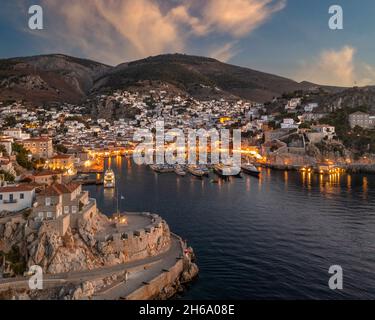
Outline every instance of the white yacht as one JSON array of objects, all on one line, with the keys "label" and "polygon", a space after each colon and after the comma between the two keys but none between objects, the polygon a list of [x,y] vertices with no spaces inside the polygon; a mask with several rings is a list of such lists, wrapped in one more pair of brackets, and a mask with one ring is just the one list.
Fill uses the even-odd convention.
[{"label": "white yacht", "polygon": [[115,188],[115,175],[112,169],[107,169],[104,176],[104,188]]}]

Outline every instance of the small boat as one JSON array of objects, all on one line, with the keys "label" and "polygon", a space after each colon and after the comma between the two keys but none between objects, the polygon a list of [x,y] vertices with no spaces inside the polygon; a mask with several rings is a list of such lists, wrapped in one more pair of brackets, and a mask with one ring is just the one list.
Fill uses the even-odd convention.
[{"label": "small boat", "polygon": [[196,165],[191,165],[187,166],[188,173],[189,172],[193,175],[197,177],[201,177],[200,178],[206,175],[206,172],[204,171]]},{"label": "small boat", "polygon": [[175,173],[180,176],[186,176],[186,172],[183,169],[181,165],[176,165],[174,169]]},{"label": "small boat", "polygon": [[260,172],[253,164],[249,163],[245,164],[242,164],[241,167],[242,171],[246,173],[247,174],[257,177],[259,177],[260,173]]},{"label": "small boat", "polygon": [[104,188],[115,188],[115,175],[112,169],[107,169],[104,175]]},{"label": "small boat", "polygon": [[155,165],[150,165],[150,168],[154,171],[158,173],[169,173],[174,172],[174,167],[170,165],[159,165],[153,164]]},{"label": "small boat", "polygon": [[238,176],[240,176],[241,172],[241,168],[234,166],[221,164],[217,164],[215,165],[214,166],[214,171],[219,175],[223,177]]},{"label": "small boat", "polygon": [[198,168],[204,172],[205,176],[209,176],[210,171],[209,170],[207,166],[205,165],[198,165]]}]

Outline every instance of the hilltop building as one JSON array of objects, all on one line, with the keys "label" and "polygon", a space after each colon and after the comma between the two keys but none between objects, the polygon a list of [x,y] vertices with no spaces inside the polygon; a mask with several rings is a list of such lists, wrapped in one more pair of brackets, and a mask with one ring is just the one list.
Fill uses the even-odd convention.
[{"label": "hilltop building", "polygon": [[9,128],[11,129],[4,130],[3,133],[5,135],[13,138],[16,140],[23,140],[30,139],[30,134],[26,133],[25,133],[19,128]]},{"label": "hilltop building", "polygon": [[40,137],[38,138],[34,138],[23,140],[21,143],[26,149],[30,151],[32,155],[36,158],[43,158],[47,159],[52,157],[53,155],[53,148],[52,139],[50,138],[44,137]]},{"label": "hilltop building", "polygon": [[357,126],[366,129],[371,129],[375,128],[375,116],[367,113],[358,111],[349,115],[349,121],[351,128],[353,128]]},{"label": "hilltop building", "polygon": [[57,183],[48,187],[37,195],[31,218],[33,221],[32,225],[35,227],[45,222],[51,227],[55,229],[59,234],[64,235],[69,226],[74,228],[77,227],[78,218],[79,220],[83,215],[88,216],[97,212],[96,199],[90,199],[87,191],[82,191],[82,185],[74,183],[64,184],[57,184]]}]

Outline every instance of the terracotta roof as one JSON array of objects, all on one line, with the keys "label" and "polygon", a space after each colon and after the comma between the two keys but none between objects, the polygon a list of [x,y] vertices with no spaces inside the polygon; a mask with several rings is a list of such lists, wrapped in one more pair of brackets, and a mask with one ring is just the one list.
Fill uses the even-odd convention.
[{"label": "terracotta roof", "polygon": [[54,184],[48,187],[38,195],[49,196],[58,196],[64,194],[69,194],[75,191],[80,185],[81,184],[74,183],[71,183],[67,184]]},{"label": "terracotta roof", "polygon": [[27,142],[47,142],[53,139],[49,138],[43,137],[38,137],[40,138],[32,138],[21,141],[24,143]]},{"label": "terracotta roof", "polygon": [[56,175],[62,174],[61,173],[53,171],[48,170],[44,170],[46,171],[36,172],[32,175],[35,177],[51,176]]},{"label": "terracotta roof", "polygon": [[35,187],[30,185],[15,185],[17,186],[12,186],[0,187],[0,193],[13,192],[31,191],[35,189]]}]

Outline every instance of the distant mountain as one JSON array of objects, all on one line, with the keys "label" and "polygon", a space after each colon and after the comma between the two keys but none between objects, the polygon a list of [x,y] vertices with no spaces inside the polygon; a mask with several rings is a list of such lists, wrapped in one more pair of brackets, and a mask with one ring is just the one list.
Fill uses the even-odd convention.
[{"label": "distant mountain", "polygon": [[208,99],[224,97],[229,98],[240,98],[260,102],[267,101],[277,96],[298,90],[305,90],[320,86],[306,82],[299,83],[289,79],[274,75],[223,63],[211,58],[174,54],[161,55],[140,60],[126,63],[113,67],[89,60],[81,59],[59,54],[0,60],[0,100],[24,100],[29,103],[40,104],[56,102],[63,102],[78,103],[90,95],[119,89],[140,90],[147,90],[160,87],[167,88],[172,92],[189,94],[198,99]]},{"label": "distant mountain", "polygon": [[96,78],[111,69],[111,67],[93,61],[81,59],[59,54],[48,55],[0,60],[0,100],[24,100],[30,103],[40,104],[58,102],[64,102],[75,103],[80,101],[86,97],[90,92]]},{"label": "distant mountain", "polygon": [[318,85],[305,83],[301,83],[282,77],[245,68],[227,64],[211,58],[193,56],[178,54],[169,54],[165,55],[161,55],[119,65],[103,76],[96,81],[94,86],[94,90],[98,90],[131,87],[138,84],[142,84],[148,81],[167,83],[197,98],[205,99],[213,97],[230,96],[242,98],[260,102],[264,102],[282,94],[299,90],[305,90]]}]

